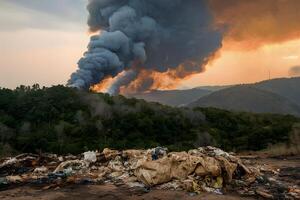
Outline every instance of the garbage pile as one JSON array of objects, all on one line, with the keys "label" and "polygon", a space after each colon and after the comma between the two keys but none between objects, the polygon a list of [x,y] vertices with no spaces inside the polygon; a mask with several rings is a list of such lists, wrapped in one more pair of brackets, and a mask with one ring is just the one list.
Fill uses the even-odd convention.
[{"label": "garbage pile", "polygon": [[[126,185],[130,188],[143,188],[146,193],[151,189],[178,190],[186,191],[194,195],[204,192],[213,192],[217,194],[222,194],[227,191],[232,190],[238,191],[242,195],[257,195],[268,198],[268,191],[257,189],[261,181],[262,173],[257,168],[244,165],[239,158],[232,155],[217,148],[207,146],[185,152],[170,152],[165,148],[159,147],[147,150],[126,150],[120,151],[108,149],[104,149],[102,153],[89,151],[77,156],[70,155],[64,156],[58,156],[54,154],[44,154],[40,155],[30,154],[24,154],[11,158],[7,158],[0,160],[0,189],[4,189],[26,184],[40,185],[43,189],[60,188],[70,184],[99,184],[112,183],[118,185]],[[284,194],[288,195],[287,191],[283,191]]]}]

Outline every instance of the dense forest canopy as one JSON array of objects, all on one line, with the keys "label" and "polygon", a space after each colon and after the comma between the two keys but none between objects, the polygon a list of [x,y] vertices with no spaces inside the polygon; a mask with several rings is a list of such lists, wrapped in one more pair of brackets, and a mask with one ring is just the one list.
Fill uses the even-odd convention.
[{"label": "dense forest canopy", "polygon": [[122,96],[111,96],[107,94],[87,92],[62,86],[45,87],[41,88],[36,84],[31,87],[21,86],[14,90],[6,89],[0,89],[0,153],[4,154],[24,152],[49,152],[66,154],[82,152],[88,150],[102,149],[108,147],[117,149],[134,148],[146,148],[158,146],[165,146],[172,150],[184,150],[205,145],[214,145],[225,149],[238,151],[245,150],[258,150],[266,148],[270,144],[288,141],[294,126],[299,123],[299,119],[290,115],[258,114],[233,112],[211,108],[177,108],[161,105],[157,103],[148,103],[143,100],[129,99]]}]

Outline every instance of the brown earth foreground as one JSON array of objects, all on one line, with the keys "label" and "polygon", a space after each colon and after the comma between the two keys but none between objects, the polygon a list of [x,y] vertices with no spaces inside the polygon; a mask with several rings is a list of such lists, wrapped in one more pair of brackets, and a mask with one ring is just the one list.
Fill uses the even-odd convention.
[{"label": "brown earth foreground", "polygon": [[0,193],[0,199],[5,200],[30,200],[34,199],[45,200],[84,200],[82,199],[91,200],[177,200],[181,199],[192,200],[236,200],[241,199],[250,200],[254,198],[243,198],[233,194],[224,195],[220,195],[205,193],[195,196],[190,196],[188,193],[179,191],[157,190],[152,190],[146,194],[145,192],[136,190],[134,191],[128,188],[123,187],[119,187],[109,184],[106,185],[77,185],[69,186],[64,188],[53,190],[43,190],[31,187],[26,186],[1,192]]},{"label": "brown earth foreground", "polygon": [[112,182],[108,181],[97,184],[81,182],[83,183],[63,184],[59,185],[55,184],[50,186],[47,184],[32,184],[28,183],[20,184],[13,184],[7,187],[0,189],[0,200],[31,200],[35,199],[44,200],[80,200],[84,199],[89,200],[115,200],[145,200],[149,199],[160,200],[169,200],[184,199],[191,200],[195,199],[206,200],[234,200],[243,199],[247,200],[256,199],[298,199],[300,192],[299,188],[300,184],[300,156],[274,158],[270,158],[266,155],[244,155],[238,156],[245,165],[251,168],[256,168],[260,170],[261,175],[257,177],[255,182],[247,186],[229,187],[224,187],[221,194],[202,192],[197,193],[193,192],[162,189],[155,187],[131,187],[125,182]]}]

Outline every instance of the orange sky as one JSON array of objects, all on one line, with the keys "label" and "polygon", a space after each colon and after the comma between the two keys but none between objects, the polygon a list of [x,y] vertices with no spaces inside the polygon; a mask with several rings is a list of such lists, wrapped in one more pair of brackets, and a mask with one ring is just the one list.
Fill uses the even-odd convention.
[{"label": "orange sky", "polygon": [[30,85],[37,83],[48,86],[58,84],[65,84],[71,74],[77,68],[76,64],[84,51],[88,42],[88,35],[84,32],[70,32],[28,29],[29,30],[21,30],[13,33],[7,32],[0,32],[1,47],[0,50],[0,87],[6,87],[13,88],[21,84]]},{"label": "orange sky", "polygon": [[300,16],[300,0],[225,0],[208,0],[217,25],[225,30],[224,39],[226,48],[236,49],[241,50],[254,49],[263,45],[268,44],[278,43],[300,38],[300,22],[299,24]]},{"label": "orange sky", "polygon": [[[25,30],[12,33],[0,33],[0,38],[4,41],[0,50],[1,57],[0,62],[0,86],[5,87],[15,87],[21,84],[32,84],[37,82],[42,85],[63,84],[68,80],[70,74],[77,68],[76,63],[86,48],[89,36],[84,32],[75,33],[71,32],[32,30]],[[245,83],[260,81],[268,78],[268,73],[270,70],[272,78],[289,76],[289,68],[300,64],[300,39],[298,40],[293,40],[281,43],[270,44],[254,49],[246,51],[222,48],[219,57],[207,66],[207,70],[184,81],[179,86],[179,88],[189,88],[201,85],[211,85]]]},{"label": "orange sky", "polygon": [[[178,88],[190,88],[202,85],[214,85],[233,84],[255,82],[268,79],[270,70],[271,78],[289,76],[289,69],[294,66],[300,65],[300,0],[256,0],[252,1],[244,0],[210,0],[218,25],[222,26],[227,23],[223,47],[220,51],[220,56],[208,65],[206,71],[181,82]],[[12,29],[4,30],[2,20],[6,18],[11,20],[17,15],[17,21],[28,19],[28,11],[19,10],[14,15],[13,11],[17,8],[11,6],[0,10],[0,87],[8,87],[13,88],[21,84],[27,85],[37,83],[48,86],[55,84],[65,84],[71,73],[77,69],[76,63],[86,49],[89,39],[85,22],[76,23],[71,26],[59,26],[59,28],[46,29],[42,27],[27,27],[16,30]],[[54,23],[55,19],[46,20]],[[42,15],[41,19],[49,16]]]},{"label": "orange sky", "polygon": [[271,78],[285,77],[289,77],[289,70],[291,66],[299,65],[300,61],[300,39],[298,40],[294,40],[278,44],[272,44],[263,46],[259,48],[248,51],[235,51],[225,48],[221,49],[221,56],[207,66],[207,70],[203,73],[193,76],[190,80],[184,81],[180,86],[184,88],[192,85],[211,85],[245,83],[249,83],[264,80],[269,78],[269,70],[270,72]]},{"label": "orange sky", "polygon": [[269,72],[271,78],[288,77],[290,68],[300,64],[300,4],[300,0],[225,0],[209,0],[212,11],[214,15],[217,27],[224,29],[224,35],[223,46],[220,52],[220,56],[206,67],[207,69],[205,72],[194,76],[190,79],[181,83],[182,88],[190,87],[192,85],[208,85],[248,83],[264,80],[269,78]]}]

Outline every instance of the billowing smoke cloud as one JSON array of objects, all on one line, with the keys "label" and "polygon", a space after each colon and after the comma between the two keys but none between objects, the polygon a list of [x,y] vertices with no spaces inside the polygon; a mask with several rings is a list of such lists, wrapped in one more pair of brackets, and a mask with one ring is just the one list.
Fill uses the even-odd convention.
[{"label": "billowing smoke cloud", "polygon": [[136,71],[134,70],[130,70],[128,71],[124,71],[124,72],[119,74],[109,89],[108,93],[112,94],[116,94],[120,93],[120,89],[122,86],[126,86],[128,85],[137,78],[138,75]]},{"label": "billowing smoke cloud", "polygon": [[[91,31],[100,31],[100,34],[92,37],[88,46],[88,50],[80,60],[78,64],[79,69],[71,75],[69,82],[69,86],[80,88],[87,89],[108,77],[117,77],[109,89],[109,93],[118,93],[121,86],[127,85],[139,77],[142,71],[152,71],[162,73],[177,69],[179,65],[183,66],[179,72],[178,76],[182,76],[195,72],[199,72],[203,70],[203,64],[221,47],[222,35],[220,31],[214,29],[212,25],[213,21],[208,5],[207,0],[89,0],[88,9],[90,15],[88,22]],[[145,90],[152,84],[146,84]]]},{"label": "billowing smoke cloud", "polygon": [[300,76],[300,66],[293,66],[295,67],[291,67],[289,71],[289,75],[292,76]]},{"label": "billowing smoke cloud", "polygon": [[288,41],[289,40],[300,38],[300,1],[298,0],[209,0],[210,7],[217,23],[225,28],[226,32],[224,36],[225,40],[224,46],[227,47],[240,50],[249,50],[257,48],[263,45]]}]

